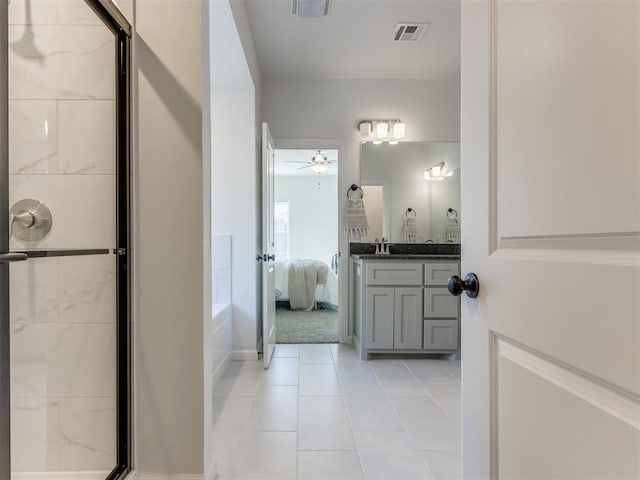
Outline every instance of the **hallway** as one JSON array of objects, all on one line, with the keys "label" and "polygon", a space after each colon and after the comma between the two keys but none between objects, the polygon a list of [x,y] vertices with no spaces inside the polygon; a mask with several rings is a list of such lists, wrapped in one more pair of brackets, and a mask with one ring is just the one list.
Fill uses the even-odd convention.
[{"label": "hallway", "polygon": [[460,363],[433,359],[361,361],[352,346],[331,344],[278,345],[271,369],[264,371],[261,362],[233,362],[214,391],[214,447],[221,479],[319,479],[332,480],[355,479],[459,479],[460,444]]}]

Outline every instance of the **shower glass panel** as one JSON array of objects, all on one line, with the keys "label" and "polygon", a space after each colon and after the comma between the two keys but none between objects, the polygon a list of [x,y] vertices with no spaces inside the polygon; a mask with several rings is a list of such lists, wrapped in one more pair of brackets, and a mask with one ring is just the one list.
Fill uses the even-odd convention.
[{"label": "shower glass panel", "polygon": [[[11,478],[36,479],[105,480],[119,463],[118,374],[119,297],[118,216],[119,193],[118,172],[119,145],[118,72],[118,37],[84,0],[10,0],[8,8],[8,169],[0,183],[8,190],[8,218],[1,211],[0,220],[8,222],[8,249],[0,244],[0,251],[14,255],[0,267],[9,270],[10,432],[10,456]],[[25,253],[27,259],[15,257]]]}]

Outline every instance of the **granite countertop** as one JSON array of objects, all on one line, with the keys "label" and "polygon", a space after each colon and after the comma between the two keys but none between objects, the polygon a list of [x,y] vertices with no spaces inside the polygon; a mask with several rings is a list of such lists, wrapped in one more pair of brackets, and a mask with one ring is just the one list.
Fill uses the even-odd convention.
[{"label": "granite countertop", "polygon": [[351,254],[352,257],[361,260],[406,260],[449,260],[460,261],[460,255],[450,254],[377,254]]}]

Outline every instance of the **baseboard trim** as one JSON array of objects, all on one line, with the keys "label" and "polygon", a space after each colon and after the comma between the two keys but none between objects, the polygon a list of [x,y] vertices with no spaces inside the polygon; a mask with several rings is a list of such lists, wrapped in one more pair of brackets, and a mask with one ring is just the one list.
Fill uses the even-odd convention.
[{"label": "baseboard trim", "polygon": [[104,472],[96,471],[84,471],[76,472],[71,471],[67,472],[16,472],[11,475],[12,480],[89,480],[104,480],[109,472],[105,471]]},{"label": "baseboard trim", "polygon": [[234,350],[231,354],[231,360],[252,361],[258,361],[258,353],[254,350]]}]

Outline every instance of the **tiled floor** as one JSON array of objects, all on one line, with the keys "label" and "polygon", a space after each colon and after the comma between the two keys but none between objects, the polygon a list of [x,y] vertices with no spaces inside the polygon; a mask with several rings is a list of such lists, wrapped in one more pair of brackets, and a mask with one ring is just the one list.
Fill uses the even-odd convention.
[{"label": "tiled floor", "polygon": [[322,344],[318,345],[278,345],[270,371],[263,370],[261,362],[233,362],[215,390],[214,443],[221,480],[259,479],[263,480],[310,479],[338,480],[367,479],[399,480],[420,479],[459,479],[460,472],[460,363],[429,359],[361,361],[351,346]]}]

